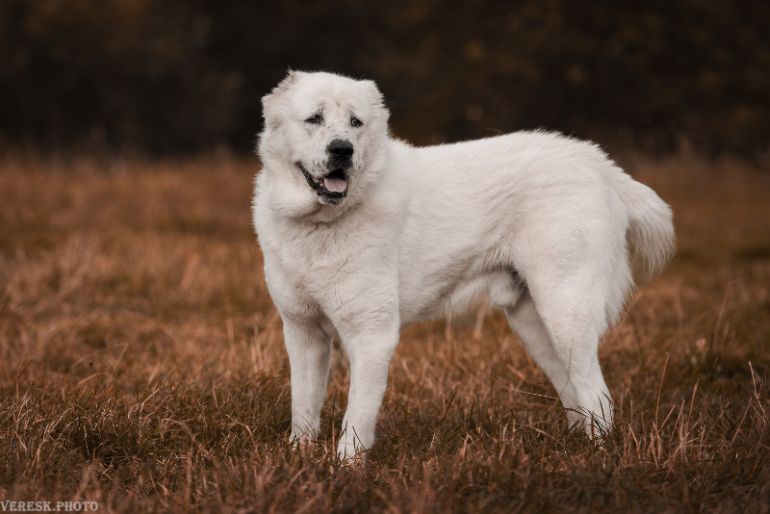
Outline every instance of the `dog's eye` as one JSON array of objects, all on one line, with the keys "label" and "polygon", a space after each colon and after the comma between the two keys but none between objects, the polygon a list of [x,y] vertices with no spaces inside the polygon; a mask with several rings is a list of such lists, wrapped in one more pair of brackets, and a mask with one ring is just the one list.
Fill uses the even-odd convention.
[{"label": "dog's eye", "polygon": [[323,116],[319,113],[317,113],[305,119],[306,123],[318,125],[322,123],[323,121]]},{"label": "dog's eye", "polygon": [[355,128],[361,127],[363,124],[363,122],[361,120],[356,117],[351,117],[350,121],[350,125]]}]

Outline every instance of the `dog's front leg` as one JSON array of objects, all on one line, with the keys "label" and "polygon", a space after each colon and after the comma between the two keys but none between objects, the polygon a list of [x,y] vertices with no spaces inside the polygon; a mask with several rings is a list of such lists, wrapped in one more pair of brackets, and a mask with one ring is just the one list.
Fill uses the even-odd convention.
[{"label": "dog's front leg", "polygon": [[339,459],[349,459],[369,449],[375,441],[375,425],[386,387],[389,364],[398,340],[399,329],[397,315],[393,315],[388,321],[377,328],[365,326],[341,335],[343,344],[349,357],[350,365],[350,385],[347,410],[343,420],[337,451]]},{"label": "dog's front leg", "polygon": [[294,321],[284,317],[284,337],[291,368],[291,398],[292,424],[291,441],[296,442],[303,442],[315,439],[320,428],[320,411],[325,398],[328,378],[331,346],[329,340],[315,323]]}]

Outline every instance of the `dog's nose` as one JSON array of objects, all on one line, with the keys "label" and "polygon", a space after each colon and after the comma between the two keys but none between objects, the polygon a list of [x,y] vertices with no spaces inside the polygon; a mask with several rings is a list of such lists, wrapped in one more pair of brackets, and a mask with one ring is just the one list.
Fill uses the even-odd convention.
[{"label": "dog's nose", "polygon": [[350,159],[354,152],[354,147],[350,141],[337,139],[328,144],[327,151],[333,158],[340,160],[345,160]]}]

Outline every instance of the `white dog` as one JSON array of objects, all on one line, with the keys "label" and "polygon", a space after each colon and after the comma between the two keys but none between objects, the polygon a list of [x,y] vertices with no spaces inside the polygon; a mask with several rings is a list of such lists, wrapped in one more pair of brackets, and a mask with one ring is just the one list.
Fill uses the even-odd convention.
[{"label": "white dog", "polygon": [[612,403],[598,362],[597,347],[604,332],[618,317],[635,279],[655,276],[673,254],[674,238],[671,210],[651,189],[631,179],[595,145],[553,133],[522,132],[467,142],[419,148],[388,137],[388,113],[375,83],[327,73],[291,72],[263,101],[265,124],[257,150],[264,166],[255,183],[254,221],[263,252],[267,285],[281,316],[291,368],[292,440],[312,440],[317,434],[328,381],[331,339],[338,338],[350,358],[350,389],[337,452],[344,459],[370,448],[375,439],[375,424],[387,382],[388,367],[403,325],[467,307],[469,303],[483,299],[502,309],[527,350],[555,386],[572,424],[581,424],[589,434],[603,433],[612,426]]}]

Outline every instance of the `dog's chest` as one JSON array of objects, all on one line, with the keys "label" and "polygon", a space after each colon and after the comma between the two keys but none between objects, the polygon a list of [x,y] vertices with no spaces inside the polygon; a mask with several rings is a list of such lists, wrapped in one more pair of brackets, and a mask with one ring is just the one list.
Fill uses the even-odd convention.
[{"label": "dog's chest", "polygon": [[277,232],[265,249],[269,255],[268,273],[281,288],[280,294],[287,295],[286,300],[324,307],[332,301],[342,301],[348,293],[365,286],[375,270],[385,268],[383,260],[387,259],[383,251],[387,247],[382,240],[367,232],[346,230],[342,227],[328,227],[322,226],[312,230],[285,230]]}]

